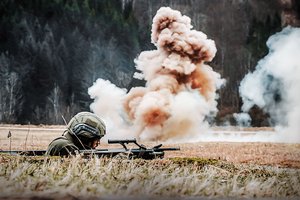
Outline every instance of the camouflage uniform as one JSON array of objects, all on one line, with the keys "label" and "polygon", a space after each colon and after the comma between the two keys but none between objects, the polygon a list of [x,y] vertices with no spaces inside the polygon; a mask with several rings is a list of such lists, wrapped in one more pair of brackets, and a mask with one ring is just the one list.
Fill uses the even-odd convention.
[{"label": "camouflage uniform", "polygon": [[91,149],[91,142],[95,140],[100,140],[104,136],[106,132],[106,128],[104,122],[96,115],[92,113],[88,112],[80,112],[73,117],[68,124],[67,129],[63,135],[63,136],[59,137],[55,139],[50,143],[46,152],[46,155],[55,156],[63,156],[74,155],[79,150],[87,149]]},{"label": "camouflage uniform", "polygon": [[46,152],[46,155],[53,156],[65,156],[72,155],[76,154],[76,151],[80,149],[75,145],[75,144],[71,136],[67,137],[69,135],[67,132],[67,135],[62,136],[55,139],[50,143]]}]

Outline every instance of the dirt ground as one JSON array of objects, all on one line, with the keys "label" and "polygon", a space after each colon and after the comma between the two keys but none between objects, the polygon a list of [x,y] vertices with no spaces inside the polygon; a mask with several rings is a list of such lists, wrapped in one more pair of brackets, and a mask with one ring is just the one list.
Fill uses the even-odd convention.
[{"label": "dirt ground", "polygon": [[[196,143],[168,144],[164,147],[180,147],[181,151],[166,152],[165,157],[197,157],[218,159],[230,162],[237,163],[257,164],[264,165],[269,165],[281,167],[300,168],[300,144],[274,143],[250,142],[198,142]],[[0,150],[7,150],[11,149],[16,150],[39,150],[46,149],[51,140],[61,135],[64,130],[64,126],[39,126],[27,125],[23,126],[19,125],[0,125]],[[116,148],[115,145],[102,144],[100,148]],[[154,143],[142,143],[150,147],[154,145]],[[7,137],[9,132],[11,133],[11,138]],[[258,132],[262,128],[257,128]],[[223,129],[218,128],[219,131]],[[252,131],[257,129],[252,129]]]}]

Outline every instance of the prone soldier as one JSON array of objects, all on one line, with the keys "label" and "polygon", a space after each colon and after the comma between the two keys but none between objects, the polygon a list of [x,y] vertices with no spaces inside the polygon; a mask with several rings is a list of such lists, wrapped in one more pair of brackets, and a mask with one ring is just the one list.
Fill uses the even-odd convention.
[{"label": "prone soldier", "polygon": [[53,140],[49,145],[46,151],[46,155],[55,156],[64,156],[73,155],[82,150],[89,150],[94,149],[100,144],[100,140],[106,133],[106,128],[105,124],[96,114],[89,112],[80,112],[73,117],[69,122],[67,126],[67,130],[63,134],[63,135]]}]

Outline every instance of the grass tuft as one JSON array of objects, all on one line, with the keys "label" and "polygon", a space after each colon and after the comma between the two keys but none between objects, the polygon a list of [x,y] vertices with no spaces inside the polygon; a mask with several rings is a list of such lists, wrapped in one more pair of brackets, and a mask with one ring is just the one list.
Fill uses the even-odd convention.
[{"label": "grass tuft", "polygon": [[71,158],[49,157],[36,157],[14,156],[1,154],[0,157],[1,198],[26,197],[48,197],[59,198],[70,196],[77,198],[87,198],[111,196],[120,196],[124,197],[139,196],[169,196],[198,197],[202,196],[215,197],[295,197],[300,196],[300,170],[296,169],[254,165],[244,165],[228,163],[220,160],[196,158],[178,158],[147,160],[140,160],[113,159],[103,158],[104,159],[93,158],[88,160],[77,157]]}]

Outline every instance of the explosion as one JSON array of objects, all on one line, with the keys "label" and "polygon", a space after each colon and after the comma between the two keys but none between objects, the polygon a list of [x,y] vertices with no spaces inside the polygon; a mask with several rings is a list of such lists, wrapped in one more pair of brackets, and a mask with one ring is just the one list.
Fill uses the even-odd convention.
[{"label": "explosion", "polygon": [[300,64],[299,60],[300,56],[300,28],[286,27],[280,32],[270,37],[267,42],[267,46],[269,47],[269,54],[259,61],[255,71],[246,75],[242,81],[240,87],[240,94],[244,103],[242,109],[246,113],[255,105],[261,108],[270,115],[270,122],[277,129],[276,138],[276,142],[300,142],[300,124],[299,126],[300,112]]},{"label": "explosion", "polygon": [[94,102],[90,107],[93,111],[104,119],[108,127],[108,134],[110,137],[126,137],[131,136],[136,137],[141,140],[175,140],[195,137],[205,130],[208,125],[206,117],[216,114],[217,110],[217,95],[216,91],[220,88],[224,81],[219,74],[214,71],[210,66],[204,63],[212,61],[217,51],[214,41],[207,38],[204,33],[192,29],[190,18],[168,7],[162,7],[157,12],[153,19],[151,40],[157,49],[143,52],[139,55],[135,61],[137,71],[133,77],[139,79],[144,79],[146,83],[145,87],[134,87],[127,94],[125,89],[118,88],[108,81],[99,78],[90,89],[89,87],[89,93]]}]

